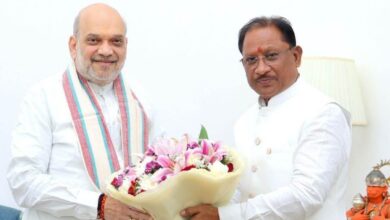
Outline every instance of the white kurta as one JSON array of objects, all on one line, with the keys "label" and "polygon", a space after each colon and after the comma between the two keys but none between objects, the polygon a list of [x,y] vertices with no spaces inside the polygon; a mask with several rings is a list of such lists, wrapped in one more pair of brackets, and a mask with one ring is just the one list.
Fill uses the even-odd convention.
[{"label": "white kurta", "polygon": [[[72,124],[72,120],[62,85],[62,73],[43,82],[29,91],[22,104],[19,120],[13,134],[12,149],[12,157],[7,176],[10,187],[17,203],[26,209],[22,220],[49,220],[59,219],[63,220],[74,219],[96,219],[97,213],[97,203],[100,193],[92,183],[85,168],[80,150],[77,136]],[[121,148],[119,107],[112,84],[102,87],[90,83],[92,89],[95,93],[107,123],[119,160],[123,164],[123,156]],[[140,95],[135,91],[138,97]]]},{"label": "white kurta", "polygon": [[239,119],[235,128],[236,145],[247,161],[247,168],[239,187],[235,198],[236,202],[227,206],[219,208],[219,213],[222,220],[254,219],[313,220],[345,219],[345,205],[344,196],[347,184],[347,173],[351,142],[351,130],[349,113],[300,79],[289,88],[271,99],[267,106],[256,104],[243,114]]}]

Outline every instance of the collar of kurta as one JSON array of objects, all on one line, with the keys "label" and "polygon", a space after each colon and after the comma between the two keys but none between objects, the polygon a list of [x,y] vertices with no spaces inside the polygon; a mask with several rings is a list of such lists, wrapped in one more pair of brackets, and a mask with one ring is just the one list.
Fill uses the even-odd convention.
[{"label": "collar of kurta", "polygon": [[258,99],[259,108],[271,108],[277,106],[278,106],[297,94],[301,85],[303,84],[303,79],[302,81],[301,77],[298,77],[296,81],[289,87],[280,93],[276,95],[269,100],[267,106],[264,100],[260,95]]}]

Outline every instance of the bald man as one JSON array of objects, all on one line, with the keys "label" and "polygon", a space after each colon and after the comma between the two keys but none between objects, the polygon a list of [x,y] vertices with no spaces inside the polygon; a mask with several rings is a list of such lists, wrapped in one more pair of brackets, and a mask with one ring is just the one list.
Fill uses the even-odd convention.
[{"label": "bald man", "polygon": [[65,71],[42,82],[29,91],[22,104],[19,120],[13,134],[12,149],[12,158],[9,168],[7,178],[15,199],[20,206],[26,208],[22,219],[34,220],[71,219],[152,219],[149,215],[119,202],[103,193],[108,176],[113,172],[130,164],[134,159],[131,155],[144,152],[149,137],[150,123],[144,107],[128,84],[121,72],[126,56],[127,43],[125,22],[116,10],[105,4],[94,4],[82,9],[74,21],[74,32],[69,41],[69,48],[72,60]]}]

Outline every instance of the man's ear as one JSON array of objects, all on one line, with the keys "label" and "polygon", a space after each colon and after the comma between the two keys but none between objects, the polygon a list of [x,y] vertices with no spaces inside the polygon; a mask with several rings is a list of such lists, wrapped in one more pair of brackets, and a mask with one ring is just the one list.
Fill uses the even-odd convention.
[{"label": "man's ear", "polygon": [[301,60],[303,52],[302,48],[300,46],[296,46],[294,49],[294,52],[293,52],[295,60],[296,66],[297,67],[299,67],[301,64]]},{"label": "man's ear", "polygon": [[69,49],[72,59],[75,59],[76,58],[77,50],[76,48],[77,44],[77,40],[75,36],[72,36],[69,38],[69,42],[68,43]]}]

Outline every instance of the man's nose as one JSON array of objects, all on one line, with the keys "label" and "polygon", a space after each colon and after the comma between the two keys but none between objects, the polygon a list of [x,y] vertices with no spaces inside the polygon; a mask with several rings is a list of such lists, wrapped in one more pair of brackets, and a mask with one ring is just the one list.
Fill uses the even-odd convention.
[{"label": "man's nose", "polygon": [[101,55],[105,56],[109,56],[113,54],[113,50],[109,42],[104,41],[100,46],[98,52]]},{"label": "man's nose", "polygon": [[255,73],[258,75],[262,75],[266,73],[270,70],[270,66],[264,61],[264,58],[260,57],[258,60],[258,61],[255,68]]}]

